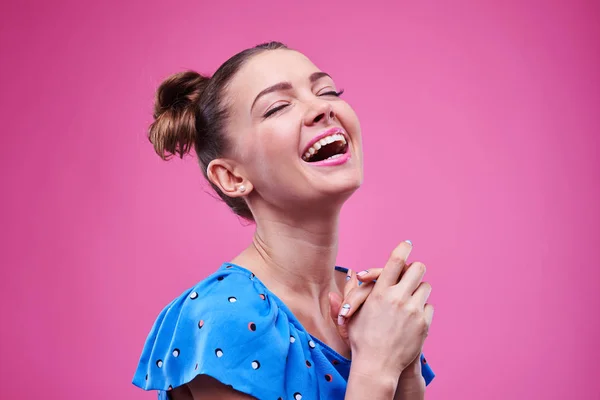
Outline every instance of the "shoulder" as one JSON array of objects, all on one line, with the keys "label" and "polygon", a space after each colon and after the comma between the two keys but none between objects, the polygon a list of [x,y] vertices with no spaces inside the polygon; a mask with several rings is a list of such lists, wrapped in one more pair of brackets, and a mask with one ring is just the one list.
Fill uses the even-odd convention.
[{"label": "shoulder", "polygon": [[289,342],[289,325],[286,318],[281,318],[277,303],[270,299],[265,288],[249,271],[224,264],[220,269],[170,302],[159,314],[146,340],[133,381],[136,386],[146,390],[166,391],[190,382],[198,375],[206,374],[238,390],[260,398],[266,397],[255,382],[264,382],[285,369],[285,359]]}]

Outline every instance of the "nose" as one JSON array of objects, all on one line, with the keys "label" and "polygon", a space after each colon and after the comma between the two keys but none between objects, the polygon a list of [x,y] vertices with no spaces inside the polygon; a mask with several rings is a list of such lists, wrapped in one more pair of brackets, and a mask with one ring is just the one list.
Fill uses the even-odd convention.
[{"label": "nose", "polygon": [[328,102],[320,99],[313,102],[308,109],[306,114],[305,121],[305,125],[309,126],[314,125],[320,123],[326,124],[330,122],[335,118],[335,114],[333,110],[332,105]]}]

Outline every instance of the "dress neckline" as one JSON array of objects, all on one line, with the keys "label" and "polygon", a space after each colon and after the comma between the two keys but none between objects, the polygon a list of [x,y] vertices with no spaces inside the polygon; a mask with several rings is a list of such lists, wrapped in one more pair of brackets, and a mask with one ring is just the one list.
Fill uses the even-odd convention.
[{"label": "dress neckline", "polygon": [[[325,343],[308,332],[295,315],[281,299],[267,288],[265,284],[250,270],[234,263],[226,262],[222,264],[220,269],[224,269],[237,272],[242,273],[258,284],[263,287],[265,292],[270,298],[274,299],[278,306],[287,314],[290,321],[296,328],[304,332],[311,337],[311,339],[320,345],[324,351],[328,353],[335,358],[341,363],[351,364],[351,360],[338,353],[338,352]],[[347,273],[348,269],[343,267],[335,266],[335,270],[340,272]]]}]

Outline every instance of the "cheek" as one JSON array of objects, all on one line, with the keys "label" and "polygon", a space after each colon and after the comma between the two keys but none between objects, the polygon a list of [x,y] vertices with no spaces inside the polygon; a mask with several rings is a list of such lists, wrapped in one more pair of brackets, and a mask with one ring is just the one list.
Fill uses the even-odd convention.
[{"label": "cheek", "polygon": [[355,141],[360,143],[361,137],[361,130],[359,121],[358,117],[355,112],[352,108],[348,103],[340,103],[335,111],[338,118],[342,125]]},{"label": "cheek", "polygon": [[251,146],[253,150],[248,155],[248,162],[254,166],[253,170],[260,175],[259,179],[277,179],[277,177],[290,169],[295,167],[298,161],[299,132],[297,128],[297,123],[286,118],[281,118],[261,127],[254,137]]}]

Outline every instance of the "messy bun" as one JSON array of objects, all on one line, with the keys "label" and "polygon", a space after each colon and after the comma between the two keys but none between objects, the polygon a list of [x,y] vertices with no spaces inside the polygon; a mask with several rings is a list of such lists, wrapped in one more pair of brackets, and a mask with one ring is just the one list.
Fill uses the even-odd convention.
[{"label": "messy bun", "polygon": [[149,128],[149,138],[159,156],[164,159],[168,159],[175,154],[181,157],[189,152],[191,147],[195,145],[198,131],[196,127],[196,116],[199,100],[210,79],[192,71],[187,71],[172,75],[158,87],[154,109],[154,121]]},{"label": "messy bun", "polygon": [[[171,75],[158,87],[154,109],[154,120],[149,129],[149,138],[157,154],[166,161],[173,156],[182,157],[190,151],[193,146],[198,157],[203,174],[208,181],[207,168],[211,161],[224,155],[230,147],[225,132],[225,127],[228,116],[227,108],[223,99],[225,88],[235,74],[246,61],[253,56],[264,51],[287,48],[284,44],[277,42],[269,42],[245,50],[235,55],[221,65],[211,78],[202,75],[193,71],[187,71]],[[222,193],[219,188],[208,180],[214,190],[235,213],[248,220],[253,220],[253,216],[244,198],[232,198]]]}]

